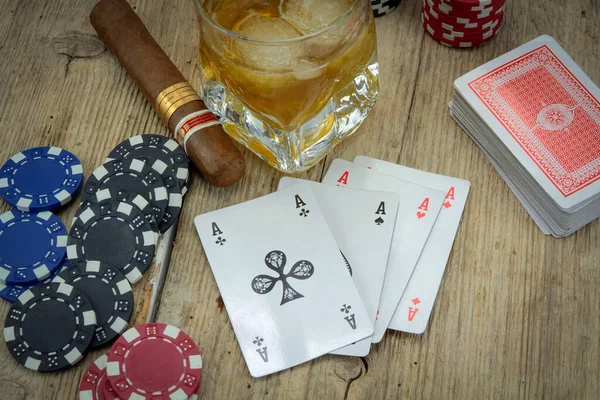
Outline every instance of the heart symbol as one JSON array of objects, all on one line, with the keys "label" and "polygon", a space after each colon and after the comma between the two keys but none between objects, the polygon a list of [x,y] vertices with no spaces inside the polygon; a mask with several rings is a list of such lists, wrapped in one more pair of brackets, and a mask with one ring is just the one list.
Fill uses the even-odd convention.
[{"label": "heart symbol", "polygon": [[417,212],[417,216],[419,220],[420,219],[426,216],[426,213],[421,212]]},{"label": "heart symbol", "polygon": [[443,205],[446,209],[452,207],[452,204],[449,202],[445,202]]}]

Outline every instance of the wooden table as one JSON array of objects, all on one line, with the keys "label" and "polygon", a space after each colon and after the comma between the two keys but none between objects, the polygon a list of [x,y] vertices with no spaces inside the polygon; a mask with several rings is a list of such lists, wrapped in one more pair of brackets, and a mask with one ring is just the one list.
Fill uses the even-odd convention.
[{"label": "wooden table", "polygon": [[[412,398],[441,399],[528,398],[551,399],[600,398],[600,224],[597,220],[569,238],[559,240],[544,236],[478,148],[450,118],[447,105],[452,95],[452,81],[475,67],[546,32],[557,39],[595,82],[600,82],[600,3],[596,0],[509,0],[504,28],[492,42],[474,50],[453,50],[440,45],[424,34],[420,21],[420,0],[404,0],[396,12],[377,21],[382,84],[380,102],[355,137],[341,144],[326,160],[300,177],[319,180],[332,160],[339,157],[351,160],[360,153],[428,171],[469,179],[473,186],[427,332],[419,336],[390,331],[365,359],[328,356],[262,379],[250,378],[192,220],[195,215],[235,204],[273,192],[282,175],[246,151],[248,168],[245,179],[227,190],[211,187],[195,174],[185,201],[166,278],[161,278],[161,265],[155,265],[149,277],[136,285],[136,322],[141,323],[154,315],[157,321],[174,324],[188,332],[201,346],[204,364],[201,399],[290,398],[325,399]],[[22,149],[43,145],[62,146],[79,156],[87,174],[100,165],[110,150],[124,138],[143,133],[167,133],[138,89],[95,34],[87,19],[96,0],[0,0],[0,162]],[[196,87],[200,81],[196,58],[197,32],[192,1],[130,0],[152,34]],[[75,399],[82,372],[107,349],[92,351],[78,366],[62,373],[38,374],[17,365],[3,344],[0,348],[0,399]],[[71,221],[78,200],[58,213],[64,222]],[[4,319],[10,304],[1,302],[0,318]],[[163,242],[163,258],[168,258],[168,240]],[[162,294],[151,304],[151,293]],[[0,212],[10,209],[2,202]]]}]

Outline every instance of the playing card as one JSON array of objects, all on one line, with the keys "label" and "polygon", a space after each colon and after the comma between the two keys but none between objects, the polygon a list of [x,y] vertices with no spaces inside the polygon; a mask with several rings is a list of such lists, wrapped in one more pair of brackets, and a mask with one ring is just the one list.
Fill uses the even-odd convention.
[{"label": "playing card", "polygon": [[195,217],[195,224],[246,362],[253,377],[259,377],[289,368],[370,336],[373,332],[372,323],[348,271],[343,258],[311,189],[308,184],[301,184],[248,202]]},{"label": "playing card", "polygon": [[[399,197],[396,193],[358,190],[344,188],[290,178],[281,178],[278,189],[291,187],[301,182],[306,182],[310,184],[336,242],[347,262],[347,266],[373,324],[375,323],[385,275],[398,208]],[[333,354],[353,356],[365,356],[369,353],[371,345],[371,337],[362,340],[332,352]]]},{"label": "playing card", "polygon": [[393,192],[399,194],[399,203],[395,229],[392,241],[391,249],[379,306],[379,312],[376,322],[372,342],[377,343],[381,341],[390,322],[411,275],[444,201],[445,193],[394,178],[390,176],[371,170],[366,167],[338,159],[334,161],[323,180],[323,183],[345,187]]},{"label": "playing card", "polygon": [[480,67],[455,81],[455,88],[543,189],[563,210],[573,210],[583,206],[600,192],[600,94],[598,88],[558,44],[554,39],[548,36],[542,36]]},{"label": "playing card", "polygon": [[403,294],[389,327],[395,330],[418,334],[423,333],[427,326],[447,263],[466,202],[470,188],[470,183],[466,180],[434,174],[366,157],[360,156],[355,158],[354,163],[360,165],[370,167],[375,170],[409,182],[418,183],[427,187],[443,191],[445,197],[442,208],[413,273],[406,289]]}]

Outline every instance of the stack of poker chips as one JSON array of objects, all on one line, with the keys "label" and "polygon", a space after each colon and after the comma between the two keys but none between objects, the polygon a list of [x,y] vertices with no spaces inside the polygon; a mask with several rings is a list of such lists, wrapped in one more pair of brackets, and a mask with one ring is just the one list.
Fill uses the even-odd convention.
[{"label": "stack of poker chips", "polygon": [[[134,300],[131,285],[140,279],[152,263],[159,235],[172,227],[178,219],[189,176],[188,158],[183,149],[174,141],[159,135],[143,135],[130,138],[117,146],[102,165],[95,170],[84,185],[81,202],[68,235],[60,219],[46,210],[66,204],[82,184],[82,167],[73,154],[57,148],[42,148],[27,150],[12,157],[2,169],[2,195],[6,201],[19,207],[29,206],[29,212],[14,210],[0,216],[0,276],[3,282],[0,293],[4,299],[14,302],[6,319],[4,337],[11,355],[26,368],[45,372],[61,370],[79,362],[88,349],[102,346],[115,340],[127,327],[133,313]],[[74,323],[56,325],[57,320]]]},{"label": "stack of poker chips", "polygon": [[375,18],[380,17],[386,15],[390,13],[397,8],[401,1],[402,0],[371,0],[371,4],[373,12]]},{"label": "stack of poker chips", "polygon": [[6,161],[0,170],[0,196],[14,209],[0,215],[0,297],[10,302],[14,301],[28,289],[50,281],[65,268],[67,232],[61,220],[51,212],[70,202],[81,186],[83,179],[83,167],[75,155],[61,148],[47,146],[33,148],[19,152]]},{"label": "stack of poker chips", "polygon": [[432,38],[444,45],[456,48],[469,48],[481,45],[496,36],[503,23],[505,0],[423,0],[422,17],[424,29]]},{"label": "stack of poker chips", "polygon": [[176,327],[160,323],[149,323],[129,329],[113,344],[109,352],[95,360],[88,368],[82,377],[79,388],[79,400],[108,399],[181,399],[198,400],[202,374],[202,358],[197,345],[187,334]]}]

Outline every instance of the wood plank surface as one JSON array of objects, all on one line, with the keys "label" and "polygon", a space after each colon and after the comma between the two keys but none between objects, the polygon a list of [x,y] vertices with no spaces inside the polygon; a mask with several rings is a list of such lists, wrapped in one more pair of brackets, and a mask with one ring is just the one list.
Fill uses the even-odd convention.
[{"label": "wood plank surface", "polygon": [[[475,50],[451,50],[426,37],[420,24],[420,0],[404,0],[396,12],[377,21],[382,84],[379,103],[355,136],[339,145],[327,159],[301,177],[318,180],[334,158],[351,159],[362,154],[437,173],[469,179],[473,187],[427,331],[421,336],[390,331],[365,359],[329,355],[264,379],[253,379],[249,375],[193,223],[194,216],[274,192],[281,174],[245,151],[248,166],[245,178],[233,187],[220,189],[209,186],[195,172],[186,198],[161,296],[151,301],[156,283],[162,284],[160,264],[136,286],[136,323],[151,318],[182,327],[200,344],[204,363],[201,399],[394,399],[403,398],[448,399],[600,399],[600,224],[597,220],[567,239],[545,237],[478,148],[450,118],[447,107],[455,78],[543,33],[553,35],[595,82],[600,83],[600,3],[596,0],[509,0],[504,25],[497,38]],[[110,150],[124,138],[143,133],[168,134],[137,88],[95,34],[87,19],[96,0],[0,0],[0,163],[22,149],[45,144],[72,150],[82,161],[87,175],[102,162]],[[129,0],[154,36],[194,86],[200,84],[196,58],[197,30],[192,1]],[[107,349],[92,351],[78,366],[62,373],[38,374],[25,369],[12,359],[5,345],[0,345],[0,400],[75,399],[82,372]],[[58,213],[64,222],[71,221],[78,199]],[[0,318],[5,319],[10,304],[1,302]],[[2,202],[0,212],[10,209]]]}]

